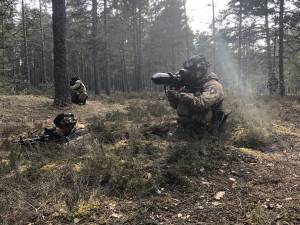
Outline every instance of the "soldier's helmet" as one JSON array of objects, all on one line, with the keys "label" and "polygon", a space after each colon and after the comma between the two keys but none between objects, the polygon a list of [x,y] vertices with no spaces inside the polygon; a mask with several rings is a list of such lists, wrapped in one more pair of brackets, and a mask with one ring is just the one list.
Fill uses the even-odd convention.
[{"label": "soldier's helmet", "polygon": [[192,72],[200,72],[202,74],[206,74],[209,66],[210,65],[209,63],[203,55],[196,55],[194,56],[193,56],[185,62],[184,61],[183,67],[186,69],[191,71]]},{"label": "soldier's helmet", "polygon": [[63,113],[59,114],[55,117],[54,122],[55,126],[59,128],[65,128],[70,126],[74,126],[77,122],[77,120],[75,118],[74,114],[70,113]]},{"label": "soldier's helmet", "polygon": [[77,77],[72,77],[70,81],[70,86],[71,86],[75,85],[76,81],[81,80]]}]

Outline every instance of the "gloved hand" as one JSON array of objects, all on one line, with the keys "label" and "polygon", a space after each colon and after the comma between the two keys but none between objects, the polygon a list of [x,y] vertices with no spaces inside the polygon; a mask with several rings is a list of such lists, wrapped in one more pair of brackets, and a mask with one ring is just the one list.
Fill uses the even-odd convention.
[{"label": "gloved hand", "polygon": [[180,93],[179,97],[179,101],[183,104],[187,104],[187,105],[192,103],[193,101],[194,95],[191,93]]},{"label": "gloved hand", "polygon": [[168,90],[166,93],[167,96],[171,106],[172,107],[175,109],[177,108],[179,97],[179,93],[177,91],[173,90]]}]

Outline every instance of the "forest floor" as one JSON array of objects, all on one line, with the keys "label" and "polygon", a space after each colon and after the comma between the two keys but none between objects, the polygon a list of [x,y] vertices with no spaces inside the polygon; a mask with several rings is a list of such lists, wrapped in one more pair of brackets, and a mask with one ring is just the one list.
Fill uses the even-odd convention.
[{"label": "forest floor", "polygon": [[[145,94],[143,98],[133,95],[123,95],[91,99],[86,106],[73,106],[58,109],[52,106],[52,99],[46,97],[28,96],[0,96],[0,224],[106,224],[177,225],[181,224],[226,225],[300,225],[300,102],[295,99],[235,99],[225,103],[225,109],[232,112],[223,132],[214,136],[208,133],[196,134],[176,129],[176,114],[168,105],[164,97],[156,94]],[[46,126],[50,126],[53,119],[59,112],[73,112],[77,117],[79,122],[87,126],[93,134],[71,145],[36,146],[25,151],[18,160],[17,156],[21,148],[10,141],[35,129],[41,130]]]}]

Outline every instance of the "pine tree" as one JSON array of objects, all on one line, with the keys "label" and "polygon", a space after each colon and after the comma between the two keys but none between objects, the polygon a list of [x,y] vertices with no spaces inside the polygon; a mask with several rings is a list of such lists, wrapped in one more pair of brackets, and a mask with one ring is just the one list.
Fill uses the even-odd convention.
[{"label": "pine tree", "polygon": [[67,74],[66,51],[66,44],[65,46],[66,38],[66,13],[65,0],[52,0],[53,20],[53,39],[54,51],[53,49],[54,55],[54,75],[55,91],[54,104],[58,106],[64,106],[70,102],[69,85]]}]

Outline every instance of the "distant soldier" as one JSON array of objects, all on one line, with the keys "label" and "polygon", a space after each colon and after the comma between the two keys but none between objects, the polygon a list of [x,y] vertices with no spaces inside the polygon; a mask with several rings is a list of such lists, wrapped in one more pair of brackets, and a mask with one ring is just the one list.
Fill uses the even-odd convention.
[{"label": "distant soldier", "polygon": [[71,101],[76,104],[80,104],[85,105],[88,97],[86,88],[82,81],[78,78],[76,77],[72,77],[70,81],[71,97]]},{"label": "distant soldier", "polygon": [[183,127],[188,127],[193,129],[214,128],[219,127],[226,120],[227,116],[222,110],[222,104],[224,97],[223,87],[215,73],[208,73],[209,64],[206,60],[204,56],[196,55],[191,58],[183,64],[185,70],[189,71],[190,89],[176,90],[171,90],[167,91],[167,96],[171,106],[177,110],[178,117],[178,124]]}]

